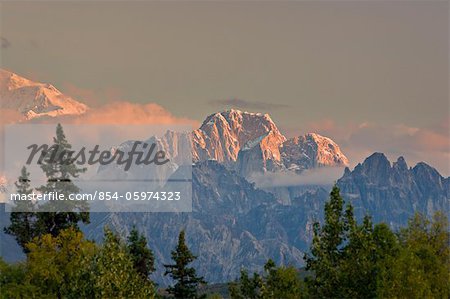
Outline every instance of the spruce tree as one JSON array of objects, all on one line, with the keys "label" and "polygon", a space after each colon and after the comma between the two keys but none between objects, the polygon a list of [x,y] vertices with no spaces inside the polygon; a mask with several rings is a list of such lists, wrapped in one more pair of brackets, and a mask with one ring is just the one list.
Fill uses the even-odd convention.
[{"label": "spruce tree", "polygon": [[191,298],[201,298],[197,293],[198,284],[205,284],[203,277],[198,277],[194,268],[187,266],[191,263],[198,257],[193,255],[186,244],[185,239],[185,232],[183,229],[179,235],[177,247],[170,253],[175,264],[165,264],[164,266],[166,270],[164,275],[170,275],[170,277],[176,281],[175,285],[168,288],[168,292],[176,298],[190,299]]},{"label": "spruce tree", "polygon": [[[4,228],[5,233],[14,236],[17,242],[26,254],[28,251],[25,245],[32,240],[35,235],[35,230],[36,216],[34,203],[30,200],[18,200],[12,210],[10,216],[10,223],[9,227]],[[24,195],[31,194],[33,190],[30,186],[30,175],[25,166],[21,169],[21,173],[18,179],[15,183],[17,194]]]},{"label": "spruce tree", "polygon": [[396,245],[396,237],[386,224],[379,224],[374,227],[369,216],[365,216],[361,224],[358,224],[354,217],[352,204],[348,204],[344,212],[344,202],[339,193],[339,189],[335,186],[331,192],[330,199],[325,205],[325,222],[322,226],[315,224],[314,236],[311,248],[311,253],[305,257],[307,270],[311,270],[315,274],[307,279],[308,292],[312,297],[325,298],[372,298],[379,297],[380,287],[384,288],[388,283],[380,275],[386,276],[389,281],[393,278],[390,270],[397,255],[398,249]]},{"label": "spruce tree", "polygon": [[[341,286],[340,273],[339,269],[342,262],[343,252],[343,244],[346,240],[346,231],[350,226],[354,225],[352,220],[347,219],[353,215],[352,208],[347,208],[345,215],[343,209],[344,205],[344,201],[340,194],[338,186],[334,186],[330,194],[330,199],[325,205],[325,224],[321,227],[319,223],[314,223],[314,235],[311,247],[311,255],[305,256],[306,266],[306,270],[310,270],[314,271],[314,278],[307,282],[313,296],[318,297],[333,298],[340,297],[339,291]],[[346,221],[345,216],[348,216]]]},{"label": "spruce tree", "polygon": [[[81,168],[76,165],[72,158],[73,151],[71,151],[72,146],[67,140],[61,124],[57,124],[56,135],[53,139],[53,145],[45,152],[41,164],[41,168],[44,172],[47,178],[47,183],[36,189],[43,193],[56,192],[64,195],[65,199],[71,194],[77,193],[81,190],[71,181],[86,171],[86,168]],[[43,212],[38,213],[38,217],[37,230],[40,235],[48,233],[56,237],[60,230],[72,227],[77,229],[80,221],[84,223],[89,223],[89,215],[87,202],[81,201],[66,201],[62,202],[49,202],[44,204]]]},{"label": "spruce tree", "polygon": [[152,251],[147,246],[147,241],[144,235],[140,235],[137,229],[133,227],[128,238],[127,249],[132,258],[135,270],[144,278],[147,279],[151,273],[155,271],[154,262],[154,256]]}]

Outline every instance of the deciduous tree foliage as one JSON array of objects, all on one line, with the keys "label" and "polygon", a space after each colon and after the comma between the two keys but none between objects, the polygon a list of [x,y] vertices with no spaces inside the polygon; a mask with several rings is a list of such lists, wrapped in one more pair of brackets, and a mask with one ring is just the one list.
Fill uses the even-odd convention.
[{"label": "deciduous tree foliage", "polygon": [[94,260],[93,268],[90,272],[95,274],[95,292],[98,298],[155,298],[155,293],[153,283],[136,271],[134,267],[133,257],[129,254],[125,245],[121,242],[120,238],[107,228],[105,230],[105,238],[104,243],[99,253]]},{"label": "deciduous tree foliage", "polygon": [[55,237],[50,234],[46,234],[40,237],[35,239],[27,244],[28,251],[27,258],[27,272],[26,277],[30,284],[39,287],[42,293],[60,298],[77,298],[77,296],[87,296],[93,293],[92,289],[85,287],[83,279],[83,271],[80,271],[86,260],[92,259],[95,254],[97,249],[94,243],[89,241],[85,240],[82,233],[70,227],[69,229],[60,231],[59,235]]},{"label": "deciduous tree foliage", "polygon": [[0,256],[0,298],[4,299],[15,298],[48,298],[48,296],[45,296],[38,287],[33,285],[28,282],[26,277],[27,273],[26,265],[24,263],[20,263],[11,265],[4,262]]},{"label": "deciduous tree foliage", "polygon": [[305,296],[302,281],[299,276],[298,270],[291,266],[287,267],[283,266],[277,267],[273,260],[269,259],[264,267],[264,274],[260,275],[256,273],[253,274],[253,277],[249,277],[247,270],[242,270],[240,279],[236,282],[228,284],[231,298],[236,299],[242,299],[246,298],[257,299],[275,299],[279,298],[292,299],[304,298]]},{"label": "deciduous tree foliage", "polygon": [[382,287],[378,288],[380,297],[389,298],[449,298],[450,294],[450,242],[449,223],[447,217],[441,212],[436,213],[431,221],[425,218],[423,215],[417,214],[409,221],[408,227],[400,230],[399,237],[400,249],[396,257],[395,262],[391,264],[391,271],[388,275],[382,275],[378,278],[382,283]]},{"label": "deciduous tree foliage", "polygon": [[155,298],[156,294],[153,283],[149,280],[144,278],[134,269],[132,256],[128,252],[125,244],[121,242],[120,238],[113,233],[109,229],[105,229],[105,239],[103,244],[99,246],[92,242],[84,239],[83,234],[72,227],[61,231],[59,235],[55,237],[50,234],[37,237],[27,244],[28,250],[26,263],[12,266],[0,262],[1,279],[0,280],[1,298]]}]

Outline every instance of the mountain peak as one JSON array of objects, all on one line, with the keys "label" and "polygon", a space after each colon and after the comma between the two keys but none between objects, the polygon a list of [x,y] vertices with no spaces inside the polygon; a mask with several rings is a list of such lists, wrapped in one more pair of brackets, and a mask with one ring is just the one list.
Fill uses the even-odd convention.
[{"label": "mountain peak", "polygon": [[30,119],[43,116],[78,115],[87,112],[87,106],[62,93],[51,84],[41,83],[32,81],[7,70],[0,69],[0,109],[6,109],[13,110],[22,114],[26,119]]},{"label": "mountain peak", "polygon": [[346,156],[341,151],[339,146],[334,141],[327,137],[322,136],[316,133],[309,133],[304,135],[287,140],[283,145],[281,151],[284,162],[288,169],[292,169],[294,168],[301,172],[303,170],[317,167],[328,166],[348,166],[349,162]]},{"label": "mountain peak", "polygon": [[362,164],[362,171],[368,176],[375,179],[388,180],[391,169],[391,163],[384,154],[379,152],[375,152],[364,160]]},{"label": "mountain peak", "polygon": [[194,160],[199,161],[211,159],[231,165],[236,166],[241,175],[248,176],[255,172],[271,172],[283,170],[290,170],[299,173],[306,169],[327,166],[348,166],[349,162],[347,158],[341,151],[338,145],[331,139],[315,133],[311,133],[287,140],[274,123],[269,114],[255,113],[233,109],[229,109],[209,115],[198,130],[194,131],[193,135],[194,153],[193,151]]},{"label": "mountain peak", "polygon": [[225,111],[214,113],[208,116],[202,124],[200,128],[193,133],[194,149],[194,159],[199,160],[215,159],[220,162],[231,163],[236,161],[240,150],[246,146],[256,145],[256,140],[261,140],[270,133],[271,146],[276,147],[280,146],[286,139],[284,135],[279,131],[277,127],[268,114],[244,112],[239,110],[231,109]]},{"label": "mountain peak", "polygon": [[402,171],[406,171],[408,170],[408,166],[404,158],[405,157],[399,156],[401,157],[398,157],[397,161],[393,163],[393,168]]},{"label": "mountain peak", "polygon": [[201,126],[211,124],[218,120],[222,120],[224,119],[228,122],[238,121],[239,122],[243,120],[247,120],[252,119],[264,121],[275,125],[269,114],[257,113],[250,112],[233,109],[229,109],[223,111],[214,113],[209,115],[205,120]]},{"label": "mountain peak", "polygon": [[362,165],[367,167],[370,166],[374,164],[380,164],[389,165],[390,168],[390,162],[386,156],[385,157],[384,153],[378,152],[374,152],[374,153],[365,159]]},{"label": "mountain peak", "polygon": [[429,165],[424,162],[418,162],[412,169],[413,173],[417,176],[423,177],[428,177],[429,179],[436,180],[439,178],[443,178],[442,177],[438,171],[436,169]]}]

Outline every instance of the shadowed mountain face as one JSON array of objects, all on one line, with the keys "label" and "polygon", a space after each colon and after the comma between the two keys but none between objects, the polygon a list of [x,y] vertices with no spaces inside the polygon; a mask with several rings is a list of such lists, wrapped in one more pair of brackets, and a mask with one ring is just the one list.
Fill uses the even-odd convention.
[{"label": "shadowed mountain face", "polygon": [[[297,186],[283,187],[283,192],[272,193],[258,189],[244,178],[216,161],[203,161],[195,164],[193,168],[193,213],[111,214],[107,215],[103,214],[93,215],[93,223],[84,229],[89,237],[100,240],[103,233],[102,228],[105,223],[125,235],[134,224],[144,231],[148,238],[150,246],[155,252],[159,265],[153,279],[162,284],[168,283],[167,278],[163,278],[161,264],[170,261],[170,252],[175,245],[177,235],[182,228],[186,229],[188,243],[199,257],[195,265],[209,282],[225,282],[237,277],[242,266],[252,270],[260,269],[268,258],[272,258],[278,263],[299,266],[303,265],[303,252],[308,250],[312,235],[312,226],[315,221],[322,221],[324,204],[327,199],[331,186]],[[423,163],[419,163],[413,168],[408,168],[403,158],[399,158],[392,166],[383,154],[373,154],[351,172],[349,168],[337,183],[346,201],[351,201],[354,206],[357,217],[361,219],[367,213],[371,214],[375,222],[385,221],[395,228],[406,225],[408,218],[418,211],[431,215],[435,210],[447,210],[449,202],[449,180],[441,177],[435,169]],[[281,199],[280,194],[291,197],[288,203]]]},{"label": "shadowed mountain face", "polygon": [[162,275],[164,271],[161,264],[170,262],[170,253],[176,244],[179,231],[185,228],[189,245],[199,257],[195,264],[199,272],[210,282],[222,282],[231,280],[237,277],[241,268],[245,267],[255,271],[271,257],[285,264],[301,265],[303,256],[298,247],[294,246],[281,221],[285,221],[284,217],[288,211],[276,201],[272,194],[258,189],[234,172],[215,161],[205,161],[196,164],[193,168],[193,213],[143,213],[91,214],[92,223],[84,228],[88,237],[101,240],[103,233],[103,226],[108,225],[125,236],[134,224],[147,235],[151,247],[158,262],[158,268],[153,277],[156,281],[162,284],[169,283],[168,279]]},{"label": "shadowed mountain face", "polygon": [[450,193],[449,179],[443,178],[435,169],[423,162],[419,163],[414,168],[408,168],[403,156],[391,165],[383,153],[374,153],[361,164],[357,165],[353,171],[346,169],[343,177],[337,181],[343,197],[351,201],[355,208],[355,212],[360,218],[366,213],[370,213],[376,222],[385,222],[395,227],[405,224],[408,218],[416,212],[420,212],[430,216],[437,210],[443,210],[448,212]]}]

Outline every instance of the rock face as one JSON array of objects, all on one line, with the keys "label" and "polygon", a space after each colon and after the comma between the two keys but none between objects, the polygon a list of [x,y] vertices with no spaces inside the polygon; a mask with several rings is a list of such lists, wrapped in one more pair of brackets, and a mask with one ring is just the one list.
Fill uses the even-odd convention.
[{"label": "rock face", "polygon": [[335,142],[328,138],[312,133],[287,140],[280,132],[268,114],[250,113],[232,109],[227,111],[213,114],[207,117],[200,128],[193,132],[193,155],[194,161],[202,161],[213,159],[235,170],[244,177],[249,178],[256,173],[287,171],[292,171],[299,173],[306,169],[331,166],[348,166],[348,160]]},{"label": "rock face", "polygon": [[[277,148],[287,139],[280,132],[268,114],[242,112],[242,111],[230,109],[230,110],[213,114],[207,117],[199,129],[193,131],[193,157],[195,161],[202,161],[210,159],[229,165],[234,163],[237,159],[239,151],[246,146],[250,146],[270,135],[270,148]],[[276,156],[277,149],[273,154],[268,148],[265,152],[267,158],[280,159]]]},{"label": "rock face", "polygon": [[356,215],[361,217],[369,211],[375,222],[388,222],[393,228],[405,225],[408,219],[416,212],[420,212],[430,216],[437,210],[449,212],[450,200],[450,189],[449,180],[442,177],[435,169],[423,162],[419,163],[413,168],[408,167],[403,157],[399,157],[397,161],[391,164],[383,153],[374,153],[352,171],[347,168],[342,178],[337,181],[343,196],[351,201],[355,208]]},{"label": "rock face", "polygon": [[134,224],[146,234],[157,261],[157,272],[152,276],[156,281],[164,285],[170,281],[162,275],[164,271],[162,264],[170,262],[170,253],[176,245],[178,233],[181,229],[185,229],[189,246],[198,257],[195,265],[200,275],[204,275],[209,282],[221,282],[233,280],[238,276],[241,268],[245,267],[255,271],[266,262],[269,257],[281,263],[300,266],[303,261],[303,254],[298,248],[292,245],[288,235],[280,220],[284,218],[282,211],[277,209],[282,208],[271,194],[257,189],[242,177],[215,161],[204,161],[196,164],[193,168],[193,213],[122,213],[112,214],[96,213],[91,216],[91,224],[84,228],[88,237],[101,240],[103,233],[103,225],[108,225],[125,236]]},{"label": "rock face", "polygon": [[281,145],[279,136],[272,131],[266,134],[248,142],[244,146],[239,152],[236,166],[239,174],[245,177],[250,177],[256,173],[263,173],[269,171],[274,172],[282,170],[284,166],[282,163],[279,149]]},{"label": "rock face", "polygon": [[87,106],[75,100],[68,96],[63,94],[51,84],[40,83],[29,80],[8,71],[0,69],[0,109],[8,109],[21,113],[26,120],[44,116],[78,115],[87,112]]},{"label": "rock face", "polygon": [[349,162],[346,156],[341,151],[338,145],[331,139],[314,133],[310,133],[305,135],[287,140],[282,146],[281,152],[283,163],[287,168],[295,171],[300,172],[306,169],[329,166],[333,167],[342,166],[348,166]]},{"label": "rock face", "polygon": [[312,169],[322,167],[340,167],[347,166],[349,162],[347,158],[341,151],[338,145],[329,138],[313,133],[289,139],[285,141],[277,147],[273,146],[274,142],[271,141],[274,137],[269,133],[248,143],[239,153],[237,163],[237,169],[240,174],[247,178],[251,178],[253,174],[258,173],[285,171],[290,171],[299,174],[308,169]]}]

